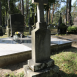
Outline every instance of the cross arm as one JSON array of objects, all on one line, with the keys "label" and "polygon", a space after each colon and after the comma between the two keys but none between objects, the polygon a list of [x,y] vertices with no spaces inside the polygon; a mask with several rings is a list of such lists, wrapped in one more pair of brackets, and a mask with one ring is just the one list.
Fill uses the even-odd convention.
[{"label": "cross arm", "polygon": [[[43,1],[41,0],[32,0],[32,3],[37,4],[39,4],[39,2]],[[49,0],[43,0],[44,5],[47,5],[48,1]]]}]

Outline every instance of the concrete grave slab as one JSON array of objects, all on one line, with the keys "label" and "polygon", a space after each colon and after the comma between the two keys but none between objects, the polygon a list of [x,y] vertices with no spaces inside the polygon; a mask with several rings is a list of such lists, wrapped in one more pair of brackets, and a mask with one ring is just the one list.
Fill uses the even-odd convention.
[{"label": "concrete grave slab", "polygon": [[14,54],[18,53],[31,51],[31,48],[27,47],[27,46],[20,44],[7,44],[3,45],[5,44],[0,44],[0,52],[1,50],[0,56],[2,56]]},{"label": "concrete grave slab", "polygon": [[[21,62],[26,60],[31,59],[32,44],[32,43],[27,41],[29,40],[30,41],[31,37],[28,39],[29,38],[24,39],[26,38],[22,39],[26,42],[21,43],[21,44],[17,42],[13,41],[13,39],[11,38],[0,38],[0,67],[7,65],[9,65],[15,63],[15,64],[19,62]],[[51,45],[50,43],[51,52],[57,51],[61,48],[65,49],[65,46],[69,48],[71,45],[71,41],[59,39],[57,38],[52,38],[51,36]]]},{"label": "concrete grave slab", "polygon": [[16,44],[18,43],[14,41],[10,38],[0,38],[0,44]]},{"label": "concrete grave slab", "polygon": [[51,43],[60,45],[63,44],[67,43],[71,43],[72,41],[65,40],[57,38],[55,38],[51,37]]},{"label": "concrete grave slab", "polygon": [[8,65],[19,63],[26,60],[31,59],[31,48],[22,44],[20,44],[14,41],[10,38],[1,38],[0,41],[0,67],[2,67]]}]

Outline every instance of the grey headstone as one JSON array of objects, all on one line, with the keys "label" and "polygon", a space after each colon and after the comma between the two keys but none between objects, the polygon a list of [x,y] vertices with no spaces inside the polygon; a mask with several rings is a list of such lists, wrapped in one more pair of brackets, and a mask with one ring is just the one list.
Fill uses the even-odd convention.
[{"label": "grey headstone", "polygon": [[62,17],[60,12],[59,24],[59,25],[62,24]]},{"label": "grey headstone", "polygon": [[77,16],[75,19],[74,17],[74,23],[73,21],[74,25],[77,25]]},{"label": "grey headstone", "polygon": [[24,16],[20,14],[13,14],[15,15],[10,15],[10,24],[11,32],[11,36],[13,36],[15,32],[20,31],[18,32],[23,32],[24,30]]},{"label": "grey headstone", "polygon": [[[50,32],[47,28],[47,26],[45,22],[44,21],[44,4],[47,4],[48,0],[32,0],[32,3],[37,3],[37,18],[36,29],[32,31],[32,58],[35,63],[41,62],[49,59],[50,57],[50,45],[49,47],[50,43]],[[46,56],[46,54],[47,54],[47,55]]]},{"label": "grey headstone", "polygon": [[66,19],[64,19],[64,23],[66,24]]},{"label": "grey headstone", "polygon": [[[37,20],[36,27],[32,32],[32,59],[30,60],[28,60],[28,66],[24,67],[26,71],[25,70],[25,75],[28,77],[48,77],[46,76],[50,77],[53,76],[48,73],[50,70],[50,68],[48,71],[47,69],[51,67],[52,69],[53,64],[54,66],[54,61],[50,59],[50,30],[47,29],[47,25],[44,21],[44,2],[45,4],[49,1],[47,0],[32,0],[32,3],[36,3],[37,5]],[[45,75],[45,70],[47,73],[47,75]],[[37,72],[38,70],[39,72],[40,73]]]},{"label": "grey headstone", "polygon": [[[50,58],[50,32],[47,28],[46,30],[46,23],[38,23],[37,21],[36,26],[37,26],[35,30],[32,31],[32,58],[36,64],[37,61],[37,63],[40,62],[47,60]],[[37,27],[40,26],[39,28]],[[43,26],[44,24],[44,28]]]}]

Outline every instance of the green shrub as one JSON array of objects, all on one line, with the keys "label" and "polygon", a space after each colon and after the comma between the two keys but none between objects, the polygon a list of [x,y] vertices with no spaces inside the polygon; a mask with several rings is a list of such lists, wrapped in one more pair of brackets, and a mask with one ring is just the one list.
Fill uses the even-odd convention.
[{"label": "green shrub", "polygon": [[67,26],[63,23],[59,25],[61,26],[57,27],[60,29],[67,29]]},{"label": "green shrub", "polygon": [[59,25],[58,28],[58,32],[61,34],[65,34],[67,29],[67,26],[63,23]]},{"label": "green shrub", "polygon": [[67,29],[67,31],[73,33],[77,33],[77,27],[73,26],[69,26]]}]

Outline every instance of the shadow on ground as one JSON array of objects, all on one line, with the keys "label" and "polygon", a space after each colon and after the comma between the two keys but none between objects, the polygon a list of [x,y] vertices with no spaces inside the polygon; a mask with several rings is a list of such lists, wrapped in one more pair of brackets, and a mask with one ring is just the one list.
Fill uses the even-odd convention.
[{"label": "shadow on ground", "polygon": [[23,68],[23,65],[27,65],[27,61],[23,62],[17,64],[13,64],[6,66],[5,66],[0,69],[8,69],[12,71],[19,70],[17,69]]},{"label": "shadow on ground", "polygon": [[[77,74],[71,73],[68,74],[60,70],[59,69],[58,77],[77,77]],[[55,77],[54,75],[53,77]]]},{"label": "shadow on ground", "polygon": [[72,47],[74,46],[71,47],[67,49],[66,48],[62,50],[54,51],[56,52],[51,51],[51,55],[60,54],[58,53],[65,52],[73,52],[77,53],[77,47]]}]

